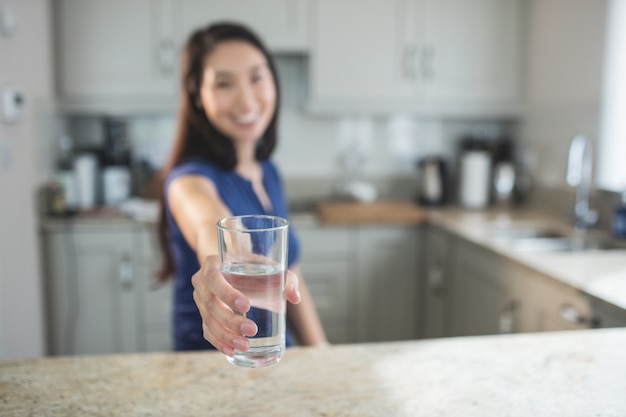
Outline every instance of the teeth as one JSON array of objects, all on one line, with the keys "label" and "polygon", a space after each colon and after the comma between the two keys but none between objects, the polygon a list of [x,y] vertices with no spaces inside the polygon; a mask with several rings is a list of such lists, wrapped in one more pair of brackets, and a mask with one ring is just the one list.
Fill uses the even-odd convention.
[{"label": "teeth", "polygon": [[252,112],[247,114],[235,117],[236,122],[241,123],[249,123],[255,121],[258,116],[257,112]]}]

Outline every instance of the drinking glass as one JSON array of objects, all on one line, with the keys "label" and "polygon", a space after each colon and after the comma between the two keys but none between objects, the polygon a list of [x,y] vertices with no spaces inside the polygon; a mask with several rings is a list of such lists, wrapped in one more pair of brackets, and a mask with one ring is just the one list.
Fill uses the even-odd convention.
[{"label": "drinking glass", "polygon": [[257,335],[249,337],[250,347],[247,351],[236,350],[234,356],[227,359],[232,363],[240,366],[253,367],[262,367],[279,362],[285,351],[286,309],[285,284],[287,265],[288,231],[289,222],[281,217],[265,215],[245,215],[221,219],[217,224],[220,262],[222,274],[229,283],[248,297],[251,307],[247,313],[235,312],[254,321],[258,328]]}]

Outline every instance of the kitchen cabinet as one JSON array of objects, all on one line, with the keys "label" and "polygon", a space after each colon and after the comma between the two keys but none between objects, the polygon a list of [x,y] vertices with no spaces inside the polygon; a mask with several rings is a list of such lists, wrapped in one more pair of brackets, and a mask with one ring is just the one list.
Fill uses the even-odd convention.
[{"label": "kitchen cabinet", "polygon": [[302,256],[300,265],[326,332],[331,343],[346,343],[414,339],[418,336],[419,292],[418,266],[420,262],[420,242],[421,230],[413,226],[386,225],[382,226],[327,226],[314,222],[307,224],[294,223],[302,243]]},{"label": "kitchen cabinet", "polygon": [[[454,115],[517,113],[521,99],[521,33],[523,13],[521,0],[346,0],[339,2],[328,0],[315,0],[312,11],[316,29],[312,31],[311,52],[311,110],[352,111],[356,110],[383,112],[402,110],[423,114]],[[355,19],[355,10],[360,11]]]},{"label": "kitchen cabinet", "polygon": [[451,331],[454,336],[479,335],[512,333],[520,331],[521,312],[522,304],[520,286],[524,277],[519,277],[514,274],[515,269],[508,260],[488,250],[468,242],[459,239],[456,246],[456,254],[453,270],[454,281],[450,307],[451,311]]},{"label": "kitchen cabinet", "polygon": [[257,0],[180,0],[177,5],[183,35],[185,39],[193,30],[213,22],[222,20],[237,21],[248,26],[260,35],[270,50],[276,53],[303,53],[308,51],[308,39],[307,0],[265,0],[261,2]]},{"label": "kitchen cabinet", "polygon": [[171,1],[167,0],[112,0],[108,1],[92,0],[54,0],[57,70],[60,100],[67,106],[84,110],[93,106],[103,108],[110,106],[113,111],[119,111],[121,106],[146,105],[157,100],[174,101],[177,83],[174,76],[178,60],[174,36],[174,24],[171,14]]},{"label": "kitchen cabinet", "polygon": [[598,327],[599,321],[592,310],[589,298],[572,287],[549,280],[537,274],[526,273],[523,284],[526,303],[524,323],[524,330],[532,332],[545,331],[573,330]]},{"label": "kitchen cabinet", "polygon": [[424,267],[421,291],[422,295],[421,326],[421,336],[427,338],[437,338],[449,335],[449,324],[450,314],[449,307],[451,294],[453,273],[452,263],[455,255],[455,242],[454,237],[437,228],[428,227],[425,233],[426,238]]},{"label": "kitchen cabinet", "polygon": [[355,315],[354,278],[353,258],[354,236],[350,228],[346,227],[329,227],[312,225],[304,226],[296,227],[302,246],[300,266],[304,278],[310,291],[328,339],[332,343],[347,343],[355,340]]},{"label": "kitchen cabinet", "polygon": [[134,256],[134,235],[131,231],[119,230],[96,230],[75,231],[70,229],[45,234],[44,240],[46,259],[50,352],[54,355],[81,354],[101,354],[121,352],[138,351],[136,295],[137,270]]},{"label": "kitchen cabinet", "polygon": [[60,99],[63,109],[76,112],[105,111],[111,113],[122,113],[141,110],[170,111],[176,108],[179,89],[180,53],[191,31],[215,21],[223,19],[242,22],[257,31],[272,52],[305,52],[308,44],[307,29],[307,0],[273,0],[262,2],[247,0],[228,1],[206,0],[109,0],[54,0],[56,51]]},{"label": "kitchen cabinet", "polygon": [[81,354],[104,354],[143,351],[167,351],[171,349],[171,283],[160,286],[154,285],[154,273],[159,264],[160,255],[157,250],[155,233],[149,225],[140,225],[133,222],[124,222],[112,225],[100,224],[56,227],[43,233],[44,252],[45,256],[50,353],[54,355]]},{"label": "kitchen cabinet", "polygon": [[172,336],[172,322],[173,290],[174,284],[172,279],[164,283],[156,283],[156,273],[161,265],[161,250],[158,243],[154,225],[150,224],[138,226],[137,232],[138,246],[137,245],[138,281],[137,305],[141,307],[138,316],[138,324],[140,339],[140,351],[169,351],[173,349]]},{"label": "kitchen cabinet", "polygon": [[419,228],[412,226],[361,226],[355,229],[357,238],[356,265],[356,280],[354,289],[357,293],[356,311],[358,316],[357,327],[357,341],[361,342],[415,339],[418,334],[418,309],[419,289],[418,268],[420,261]]},{"label": "kitchen cabinet", "polygon": [[451,231],[430,224],[426,231],[424,271],[421,284],[421,337],[465,336],[525,332],[558,331],[593,328],[626,327],[626,310],[584,293],[578,289],[538,271],[520,261],[514,260],[486,246],[467,240]]}]

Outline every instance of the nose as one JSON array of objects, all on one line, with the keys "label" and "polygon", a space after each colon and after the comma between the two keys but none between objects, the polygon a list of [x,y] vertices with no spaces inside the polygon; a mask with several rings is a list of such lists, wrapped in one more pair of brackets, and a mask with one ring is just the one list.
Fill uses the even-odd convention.
[{"label": "nose", "polygon": [[244,112],[250,111],[255,109],[257,105],[257,101],[256,96],[254,90],[250,84],[246,83],[241,83],[238,88],[237,93],[236,100],[237,110]]}]

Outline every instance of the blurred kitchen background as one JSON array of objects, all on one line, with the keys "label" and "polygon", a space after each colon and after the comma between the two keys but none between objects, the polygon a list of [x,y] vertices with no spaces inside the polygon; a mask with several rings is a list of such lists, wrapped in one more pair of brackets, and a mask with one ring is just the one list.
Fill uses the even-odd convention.
[{"label": "blurred kitchen background", "polygon": [[[626,13],[617,0],[223,0],[0,0],[0,92],[2,101],[0,137],[0,358],[43,355],[50,352],[46,282],[50,242],[62,249],[73,223],[63,221],[77,214],[116,215],[119,211],[149,218],[154,215],[152,177],[162,165],[173,139],[178,98],[180,48],[192,29],[223,17],[247,23],[264,38],[277,59],[282,91],[279,146],[274,158],[282,171],[294,211],[310,208],[310,202],[328,199],[403,200],[430,206],[488,210],[500,203],[512,210],[531,207],[568,216],[574,192],[565,180],[571,139],[581,132],[590,139],[593,155],[592,205],[599,210],[599,228],[610,233],[614,209],[626,184],[626,139],[615,109],[626,100],[623,75],[626,57],[622,27],[626,27]],[[493,186],[494,173],[503,175],[500,190]],[[151,257],[146,254],[144,268],[150,268]],[[114,223],[110,228],[124,230],[124,224]]]}]

